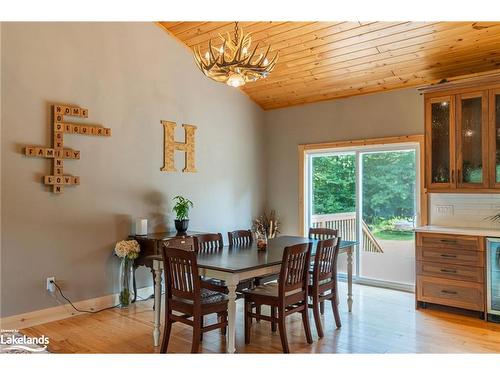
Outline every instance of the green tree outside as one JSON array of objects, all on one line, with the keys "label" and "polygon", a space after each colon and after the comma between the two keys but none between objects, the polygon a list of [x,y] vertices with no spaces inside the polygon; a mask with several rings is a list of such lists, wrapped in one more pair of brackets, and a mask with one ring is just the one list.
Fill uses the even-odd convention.
[{"label": "green tree outside", "polygon": [[[370,227],[380,226],[386,228],[399,219],[412,220],[414,213],[414,205],[416,169],[415,152],[411,151],[366,153],[362,155],[363,173],[362,179],[363,201],[363,218]],[[356,199],[355,184],[355,154],[340,154],[339,155],[314,157],[312,163],[312,177],[313,205],[312,210],[314,215],[354,212]]]}]

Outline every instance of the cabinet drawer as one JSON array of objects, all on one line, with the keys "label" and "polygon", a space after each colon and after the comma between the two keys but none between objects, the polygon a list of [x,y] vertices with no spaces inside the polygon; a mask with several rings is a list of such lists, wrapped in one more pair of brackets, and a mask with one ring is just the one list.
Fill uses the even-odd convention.
[{"label": "cabinet drawer", "polygon": [[441,248],[451,248],[460,250],[479,251],[484,251],[483,241],[483,237],[469,236],[463,236],[446,234],[432,233],[417,233],[417,246]]},{"label": "cabinet drawer", "polygon": [[162,243],[167,247],[169,247],[192,251],[194,250],[194,246],[192,237],[186,237],[184,238],[174,238],[167,240],[166,240]]},{"label": "cabinet drawer", "polygon": [[484,285],[480,284],[425,276],[419,276],[417,279],[417,299],[420,301],[445,305],[455,307],[478,311],[484,311]]},{"label": "cabinet drawer", "polygon": [[465,250],[445,249],[430,247],[417,247],[417,260],[427,262],[435,262],[439,263],[461,265],[479,267],[484,267],[484,253],[482,252],[469,251]]},{"label": "cabinet drawer", "polygon": [[436,263],[420,262],[417,262],[417,275],[437,277],[480,283],[484,283],[484,269],[481,267],[477,267],[465,266],[442,263]]}]

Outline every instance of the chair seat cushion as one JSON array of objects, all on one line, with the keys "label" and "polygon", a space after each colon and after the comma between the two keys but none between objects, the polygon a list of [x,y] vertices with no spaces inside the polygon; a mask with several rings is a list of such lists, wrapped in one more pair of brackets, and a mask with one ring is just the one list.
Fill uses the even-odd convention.
[{"label": "chair seat cushion", "polygon": [[[202,277],[202,281],[205,283],[213,285],[219,288],[226,288],[225,293],[228,293],[225,281],[217,279],[211,278]],[[250,280],[241,280],[237,287],[237,292],[242,292],[247,289],[249,289],[252,285],[253,279],[248,279]]]},{"label": "chair seat cushion", "polygon": [[222,280],[212,278],[202,277],[202,280],[205,282],[215,285],[221,286],[225,286],[225,282]]},{"label": "chair seat cushion", "polygon": [[[201,291],[201,303],[204,305],[219,303],[229,300],[226,294],[216,292],[208,289],[202,288]],[[189,304],[193,304],[193,301],[191,300],[186,299],[174,296],[173,295],[173,300]]]},{"label": "chair seat cushion", "polygon": [[[266,285],[258,286],[253,289],[248,291],[244,291],[244,294],[262,295],[265,296],[274,297],[278,297],[278,284],[264,284]],[[296,289],[298,290],[289,291],[284,294],[287,296],[292,295],[296,293],[301,291],[301,289]]]}]

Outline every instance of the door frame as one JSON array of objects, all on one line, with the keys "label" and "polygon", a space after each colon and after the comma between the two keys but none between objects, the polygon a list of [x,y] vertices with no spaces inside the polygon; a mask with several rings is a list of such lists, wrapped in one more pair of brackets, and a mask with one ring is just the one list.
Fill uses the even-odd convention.
[{"label": "door frame", "polygon": [[[416,153],[416,186],[420,187],[416,195],[416,226],[428,224],[428,199],[425,188],[425,179],[424,168],[425,158],[424,135],[419,135],[409,136],[371,139],[345,142],[333,142],[317,144],[299,145],[299,232],[302,236],[306,235],[309,224],[311,205],[310,198],[312,186],[310,175],[312,168],[312,162],[314,154],[326,155],[330,154],[355,153],[356,157],[356,165],[361,167],[360,158],[363,153],[393,151],[404,149],[413,149]],[[358,283],[410,292],[414,292],[414,286],[409,284],[360,277],[360,253],[356,250],[356,275],[354,279]],[[362,194],[360,194],[362,188],[361,183],[361,168],[356,167],[356,222],[359,223],[361,211],[358,209],[361,205]],[[355,230],[360,231],[362,226],[357,225]],[[358,238],[361,238],[361,233],[358,233]],[[343,275],[338,275],[341,280]]]},{"label": "door frame", "polygon": [[365,146],[378,146],[389,145],[394,146],[407,144],[409,143],[418,144],[418,158],[419,170],[417,174],[417,182],[420,187],[420,193],[418,197],[418,206],[420,209],[417,218],[417,225],[427,225],[428,221],[428,198],[424,183],[425,177],[424,170],[425,158],[424,135],[411,135],[409,136],[403,136],[367,139],[310,144],[302,144],[298,145],[299,173],[299,193],[298,202],[299,226],[298,231],[302,236],[306,236],[306,222],[305,218],[307,202],[309,195],[310,187],[307,162],[308,162],[308,154],[326,152],[332,149],[343,149],[347,152],[350,149],[356,149]]}]

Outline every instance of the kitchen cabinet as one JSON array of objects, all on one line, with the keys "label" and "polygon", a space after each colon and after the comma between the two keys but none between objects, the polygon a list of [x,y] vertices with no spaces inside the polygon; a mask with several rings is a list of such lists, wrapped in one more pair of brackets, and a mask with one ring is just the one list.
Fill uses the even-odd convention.
[{"label": "kitchen cabinet", "polygon": [[449,84],[443,85],[443,90],[439,90],[439,85],[435,85],[430,92],[425,92],[425,114],[426,174],[425,179],[427,192],[493,192],[500,187],[500,80],[495,83],[476,85],[472,83],[458,87]]}]

